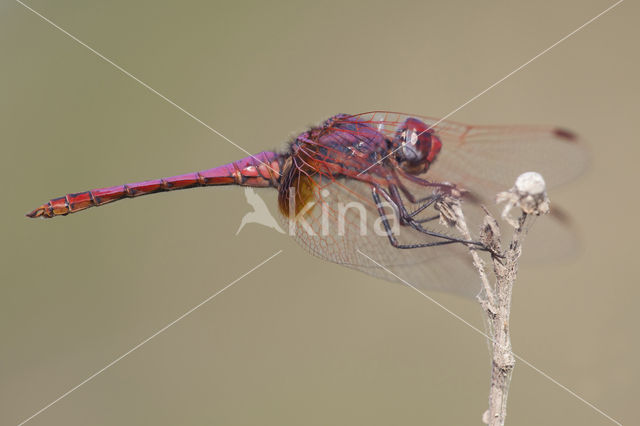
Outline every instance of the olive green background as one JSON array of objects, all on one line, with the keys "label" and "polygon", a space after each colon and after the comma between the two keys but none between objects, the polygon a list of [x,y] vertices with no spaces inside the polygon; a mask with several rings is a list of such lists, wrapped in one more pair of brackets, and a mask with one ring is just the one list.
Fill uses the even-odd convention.
[{"label": "olive green background", "polygon": [[[0,249],[0,423],[16,425],[280,249],[284,252],[33,419],[32,425],[197,424],[234,425],[376,425],[479,424],[487,400],[489,365],[485,339],[415,292],[309,256],[288,237],[254,224],[234,236],[241,218],[249,209],[241,189],[231,187],[184,191],[128,201],[50,221],[26,219],[23,214],[52,197],[88,189],[209,168],[245,156],[239,150],[14,1],[1,0],[0,11],[1,244]],[[29,1],[29,5],[252,153],[281,146],[289,136],[335,113],[387,109],[442,117],[612,4],[608,1],[275,2]],[[511,322],[515,352],[622,423],[637,422],[640,346],[638,338],[637,217],[639,79],[637,5],[628,0],[452,116],[471,123],[552,123],[580,132],[592,152],[592,166],[582,179],[549,194],[569,210],[581,231],[582,251],[574,262],[522,268],[515,292]],[[606,418],[519,361],[512,379],[508,417],[509,424],[611,425]],[[473,324],[482,327],[481,311],[476,303],[436,293],[437,300]]]}]

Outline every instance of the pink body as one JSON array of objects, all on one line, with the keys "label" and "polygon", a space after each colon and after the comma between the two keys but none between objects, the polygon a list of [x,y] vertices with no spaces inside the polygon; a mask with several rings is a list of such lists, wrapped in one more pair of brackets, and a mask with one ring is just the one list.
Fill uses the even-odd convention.
[{"label": "pink body", "polygon": [[280,176],[280,155],[274,152],[266,151],[253,156],[247,157],[229,164],[198,172],[158,179],[92,190],[78,193],[69,194],[53,199],[27,214],[28,217],[40,217],[49,218],[76,212],[92,207],[102,205],[125,198],[132,198],[152,193],[205,186],[226,185],[232,184],[259,187],[276,186]]}]

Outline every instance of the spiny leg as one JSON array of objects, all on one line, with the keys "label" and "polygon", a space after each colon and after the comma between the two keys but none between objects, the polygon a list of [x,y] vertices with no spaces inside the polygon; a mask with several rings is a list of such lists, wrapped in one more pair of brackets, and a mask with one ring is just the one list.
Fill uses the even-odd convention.
[{"label": "spiny leg", "polygon": [[[410,202],[414,204],[422,204],[417,209],[409,213],[409,217],[413,218],[432,205],[441,198],[437,195],[430,195],[422,198],[416,199],[412,193],[406,188],[402,182],[398,182],[397,185],[405,195]],[[439,214],[423,219],[415,220],[416,223],[424,223],[432,221],[437,219],[441,216]]]},{"label": "spiny leg", "polygon": [[[389,184],[395,184],[412,204],[421,204],[419,208],[409,214],[410,217],[414,217],[423,211],[441,198],[441,196],[437,194],[433,194],[420,198],[416,198],[412,192],[410,191],[399,177],[396,170],[399,168],[393,168],[392,171],[393,180],[389,180]],[[450,189],[452,187],[448,184],[442,184],[431,182],[419,178],[418,184],[427,188],[438,188],[442,190],[444,188]],[[417,223],[426,223],[437,219],[441,216],[438,214],[424,219],[416,220]],[[402,172],[403,176],[406,173]]]},{"label": "spiny leg", "polygon": [[[483,205],[484,200],[476,194],[466,189],[459,188],[456,184],[448,183],[442,183],[432,182],[410,174],[400,168],[398,168],[397,172],[394,171],[396,178],[396,184],[402,182],[397,177],[398,172],[403,177],[410,181],[419,185],[431,188],[437,188],[444,193],[457,193],[466,201],[478,205]],[[410,196],[406,197],[412,202]]]},{"label": "spiny leg", "polygon": [[396,184],[411,203],[415,204],[419,204],[432,199],[436,196],[433,195],[429,195],[421,198],[415,198],[415,197],[411,191],[399,180],[397,180]]},{"label": "spiny leg", "polygon": [[[423,204],[418,208],[414,211],[408,214],[409,217],[413,218],[424,210],[432,205],[437,201],[439,197],[432,195],[421,200],[418,202],[423,202]],[[435,216],[436,218],[439,216]]]},{"label": "spiny leg", "polygon": [[[402,170],[399,166],[391,169],[393,180],[389,183],[393,182],[396,186],[397,185],[409,201],[414,204],[419,204],[434,199],[435,195],[430,195],[420,198],[416,198],[413,193],[409,190],[399,177],[397,170]],[[443,185],[429,182],[425,180],[420,179],[419,185],[432,188],[439,188]]]},{"label": "spiny leg", "polygon": [[456,188],[456,185],[449,183],[444,183],[432,182],[406,172],[400,167],[396,169],[398,173],[408,180],[417,184],[423,186],[431,188],[438,188],[446,192]]},{"label": "spiny leg", "polygon": [[421,226],[420,222],[416,221],[408,212],[401,197],[398,189],[395,184],[389,184],[390,195],[391,198],[398,207],[401,219],[402,222],[410,226],[420,232],[428,235],[459,243],[478,246],[484,249],[486,247],[483,243],[476,241],[469,241],[457,238],[444,234],[429,230]]},{"label": "spiny leg", "polygon": [[440,215],[438,214],[439,215],[434,215],[430,217],[422,219],[416,220],[414,221],[417,223],[421,224],[433,221],[439,219]]},{"label": "spiny leg", "polygon": [[454,240],[448,239],[441,241],[427,243],[411,244],[400,244],[394,234],[389,223],[385,212],[384,211],[378,191],[382,189],[372,185],[372,195],[387,235],[390,242],[393,247],[401,249],[408,249],[439,246],[460,242]]}]

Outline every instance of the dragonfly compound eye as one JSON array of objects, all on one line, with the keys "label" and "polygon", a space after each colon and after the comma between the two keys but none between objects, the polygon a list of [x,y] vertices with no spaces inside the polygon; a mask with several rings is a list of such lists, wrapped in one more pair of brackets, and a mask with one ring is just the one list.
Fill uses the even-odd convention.
[{"label": "dragonfly compound eye", "polygon": [[395,137],[394,144],[397,148],[396,154],[396,158],[399,164],[408,172],[414,174],[419,174],[425,172],[442,147],[439,139],[429,127],[423,122],[414,118],[408,118],[397,131]]}]

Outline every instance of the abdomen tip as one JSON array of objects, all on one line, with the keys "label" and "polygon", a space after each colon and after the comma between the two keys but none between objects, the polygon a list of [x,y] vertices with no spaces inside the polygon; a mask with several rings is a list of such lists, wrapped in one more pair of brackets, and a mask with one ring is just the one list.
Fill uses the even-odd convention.
[{"label": "abdomen tip", "polygon": [[45,206],[40,206],[40,207],[26,214],[25,216],[31,218],[36,218],[45,216],[46,208]]}]

